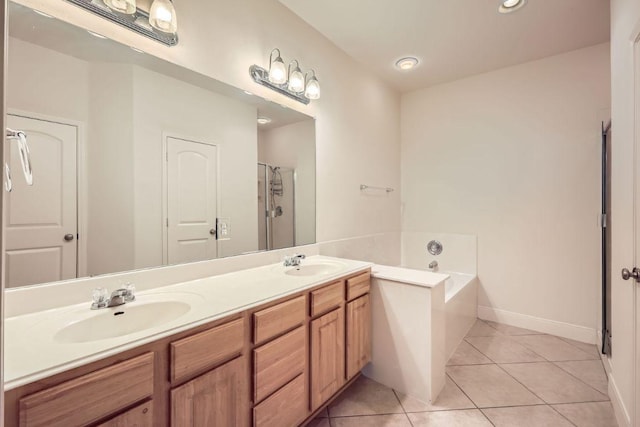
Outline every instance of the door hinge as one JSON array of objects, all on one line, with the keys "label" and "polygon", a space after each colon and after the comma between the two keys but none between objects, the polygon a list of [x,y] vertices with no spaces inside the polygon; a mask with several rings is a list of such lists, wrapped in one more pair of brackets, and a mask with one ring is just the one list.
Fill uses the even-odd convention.
[{"label": "door hinge", "polygon": [[605,213],[600,215],[600,222],[601,228],[606,228],[607,226],[607,214]]},{"label": "door hinge", "polygon": [[168,229],[169,225],[169,220],[167,217],[166,222],[166,226]]}]

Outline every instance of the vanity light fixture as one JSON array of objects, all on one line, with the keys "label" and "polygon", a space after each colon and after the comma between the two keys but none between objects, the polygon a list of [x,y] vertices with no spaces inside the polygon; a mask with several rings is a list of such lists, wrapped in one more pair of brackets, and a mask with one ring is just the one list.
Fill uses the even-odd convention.
[{"label": "vanity light fixture", "polygon": [[395,64],[397,68],[403,71],[407,71],[412,69],[416,67],[419,63],[418,59],[414,57],[406,57],[398,60]]},{"label": "vanity light fixture", "polygon": [[527,1],[528,0],[501,0],[500,5],[498,11],[503,14],[511,13],[524,7]]},{"label": "vanity light fixture", "polygon": [[166,34],[171,34],[175,35],[177,32],[177,17],[176,12],[171,0],[153,0],[149,13],[149,24],[155,29]]},{"label": "vanity light fixture", "polygon": [[[177,28],[177,17],[175,9],[171,0],[155,0],[142,2],[138,0],[66,0],[66,1],[82,8],[147,37],[169,46],[173,46],[178,43]],[[152,3],[147,11],[148,3]]]},{"label": "vanity light fixture", "polygon": [[132,15],[136,12],[137,8],[136,4],[136,0],[103,0],[104,4],[112,10],[126,15]]},{"label": "vanity light fixture", "polygon": [[280,50],[276,48],[271,51],[269,58],[269,70],[253,64],[248,71],[254,81],[292,99],[307,105],[313,100],[320,99],[320,85],[314,71],[312,70],[304,74],[300,67],[299,62],[295,59],[291,61],[287,69],[282,59]]},{"label": "vanity light fixture", "polygon": [[[285,64],[280,55],[281,55],[279,49],[275,48],[270,55],[269,78],[269,82],[280,85],[287,82],[287,72]],[[277,50],[277,57],[273,60],[273,55]]]},{"label": "vanity light fixture", "polygon": [[[289,65],[288,70],[288,89],[293,92],[298,93],[305,91],[305,78],[299,66],[298,61],[294,59]],[[293,70],[293,72],[291,68],[295,62],[295,67]]]},{"label": "vanity light fixture", "polygon": [[[310,70],[305,77],[305,95],[308,99],[315,100],[320,98],[320,86],[318,81],[315,75],[315,70]],[[309,73],[312,73],[311,77],[309,77]]]}]

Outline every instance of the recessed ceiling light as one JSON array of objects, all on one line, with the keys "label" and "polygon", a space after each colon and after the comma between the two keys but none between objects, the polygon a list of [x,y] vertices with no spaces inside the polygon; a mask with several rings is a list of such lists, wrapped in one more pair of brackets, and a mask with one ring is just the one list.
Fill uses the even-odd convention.
[{"label": "recessed ceiling light", "polygon": [[527,0],[502,0],[500,5],[498,9],[499,12],[504,14],[513,12],[519,9],[520,9],[526,4]]},{"label": "recessed ceiling light", "polygon": [[406,58],[399,59],[395,64],[398,69],[405,71],[410,70],[414,68],[418,65],[419,62],[417,58],[413,57],[404,57]]},{"label": "recessed ceiling light", "polygon": [[88,33],[93,36],[102,39],[106,39],[108,38],[100,34],[87,30]]},{"label": "recessed ceiling light", "polygon": [[263,125],[271,123],[272,121],[270,118],[266,117],[258,117],[257,122],[259,123],[257,124]]},{"label": "recessed ceiling light", "polygon": [[36,9],[32,10],[37,14],[47,18],[52,18],[54,17],[50,15],[45,13],[38,10],[34,10]]}]

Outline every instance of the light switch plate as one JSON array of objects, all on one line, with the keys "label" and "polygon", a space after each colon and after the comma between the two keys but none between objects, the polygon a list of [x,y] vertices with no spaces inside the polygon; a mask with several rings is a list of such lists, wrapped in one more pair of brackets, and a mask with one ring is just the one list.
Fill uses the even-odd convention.
[{"label": "light switch plate", "polygon": [[217,222],[216,226],[217,232],[217,241],[229,240],[231,239],[230,218],[217,218]]}]

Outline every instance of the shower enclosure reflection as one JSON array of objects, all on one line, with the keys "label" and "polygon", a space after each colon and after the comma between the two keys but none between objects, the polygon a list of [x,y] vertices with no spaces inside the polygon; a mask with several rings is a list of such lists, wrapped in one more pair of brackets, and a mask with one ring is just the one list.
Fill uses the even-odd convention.
[{"label": "shower enclosure reflection", "polygon": [[258,214],[259,250],[266,250],[278,249],[295,246],[295,171],[288,168],[258,163]]}]

